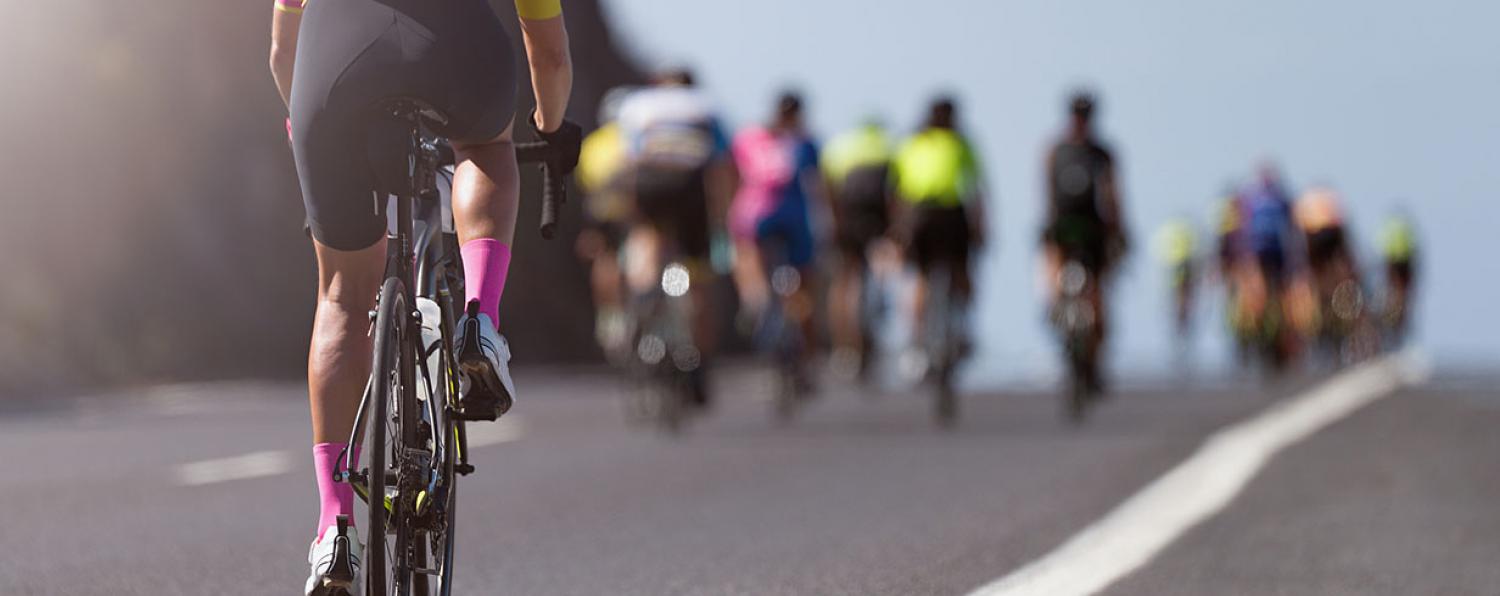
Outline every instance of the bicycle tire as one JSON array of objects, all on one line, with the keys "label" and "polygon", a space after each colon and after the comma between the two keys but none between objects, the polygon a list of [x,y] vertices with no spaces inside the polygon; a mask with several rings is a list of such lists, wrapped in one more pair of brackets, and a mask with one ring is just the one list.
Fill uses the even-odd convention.
[{"label": "bicycle tire", "polygon": [[391,516],[386,506],[387,458],[389,454],[387,421],[393,391],[399,391],[399,355],[402,324],[406,317],[404,285],[399,278],[392,277],[386,280],[381,290],[375,323],[374,360],[371,373],[374,378],[370,416],[368,422],[366,452],[370,454],[370,463],[366,476],[369,511],[369,520],[365,564],[367,594],[374,596],[384,596],[387,592],[386,546],[387,530]]}]

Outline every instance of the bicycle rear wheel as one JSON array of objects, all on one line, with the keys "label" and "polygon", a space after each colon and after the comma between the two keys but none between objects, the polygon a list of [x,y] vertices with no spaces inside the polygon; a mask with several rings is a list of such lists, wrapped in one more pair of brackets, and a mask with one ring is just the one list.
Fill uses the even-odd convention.
[{"label": "bicycle rear wheel", "polygon": [[395,476],[395,463],[390,442],[391,436],[400,434],[391,432],[390,404],[403,393],[401,367],[401,345],[407,318],[404,284],[397,278],[386,279],[380,294],[375,326],[372,392],[369,396],[370,413],[367,423],[366,450],[370,463],[366,473],[366,494],[369,507],[369,520],[365,562],[366,584],[368,595],[387,595],[388,576],[387,571],[387,532],[393,521],[393,501],[387,498],[387,479]]}]

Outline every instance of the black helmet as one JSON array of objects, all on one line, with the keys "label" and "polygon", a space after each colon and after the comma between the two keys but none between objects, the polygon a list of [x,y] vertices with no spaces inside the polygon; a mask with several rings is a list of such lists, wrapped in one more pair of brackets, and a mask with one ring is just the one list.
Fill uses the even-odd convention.
[{"label": "black helmet", "polygon": [[1096,100],[1094,94],[1090,91],[1085,89],[1076,91],[1072,95],[1069,103],[1071,114],[1076,117],[1089,118],[1092,114],[1096,106]]}]

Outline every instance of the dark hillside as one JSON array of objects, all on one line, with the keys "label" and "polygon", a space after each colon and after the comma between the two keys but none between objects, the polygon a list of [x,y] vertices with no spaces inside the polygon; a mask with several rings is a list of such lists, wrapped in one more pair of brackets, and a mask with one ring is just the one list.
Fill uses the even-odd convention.
[{"label": "dark hillside", "polygon": [[[314,281],[311,248],[301,229],[302,209],[280,123],[283,115],[266,67],[271,2],[179,2],[146,10],[134,3],[97,0],[17,4],[0,27],[8,59],[0,69],[0,207],[0,393],[177,379],[258,376],[295,377],[302,373]],[[585,277],[572,256],[570,238],[543,244],[534,231],[536,204],[527,202],[503,321],[522,362],[582,359],[592,355]],[[574,118],[591,124],[598,98],[609,86],[639,80],[640,74],[618,50],[596,1],[568,0],[568,16],[579,70]],[[576,229],[577,202],[569,206],[570,229]],[[495,2],[509,13],[510,1]]]}]

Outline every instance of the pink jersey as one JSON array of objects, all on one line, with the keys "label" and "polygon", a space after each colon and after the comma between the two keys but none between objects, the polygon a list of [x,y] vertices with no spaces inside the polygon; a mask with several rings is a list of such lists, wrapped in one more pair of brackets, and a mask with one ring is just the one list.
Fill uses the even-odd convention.
[{"label": "pink jersey", "polygon": [[[809,165],[802,155],[808,152],[816,154],[809,141],[800,135],[778,135],[763,127],[750,127],[736,136],[731,149],[742,180],[730,211],[730,231],[740,238],[755,238],[755,227],[783,201],[793,196],[801,199],[800,186],[796,183],[801,170]],[[815,156],[810,166],[816,167]]]}]

